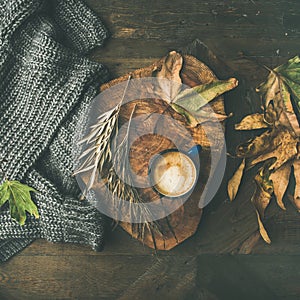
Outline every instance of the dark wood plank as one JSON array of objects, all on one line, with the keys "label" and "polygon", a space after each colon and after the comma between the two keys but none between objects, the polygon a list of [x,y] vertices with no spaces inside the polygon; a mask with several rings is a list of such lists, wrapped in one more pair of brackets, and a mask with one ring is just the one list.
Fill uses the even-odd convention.
[{"label": "dark wood plank", "polygon": [[250,37],[262,39],[281,38],[297,38],[300,32],[294,29],[299,27],[299,2],[295,1],[250,1],[246,0],[240,1],[192,1],[188,3],[181,1],[173,1],[172,4],[162,1],[158,1],[154,3],[146,0],[125,2],[115,1],[99,1],[89,0],[87,2],[97,13],[103,17],[114,37],[121,38],[171,40],[177,40],[186,41],[186,33],[192,39],[199,37],[203,39],[217,35],[226,37],[232,39],[239,37]]},{"label": "dark wood plank", "polygon": [[36,256],[29,258],[22,256],[18,256],[1,266],[0,275],[0,290],[7,292],[8,295],[14,295],[14,291],[18,291],[17,299],[22,294],[27,300],[30,294],[30,299],[75,299],[112,299],[117,297],[123,293],[133,281],[143,274],[154,262],[157,258],[141,256],[137,257],[129,256],[120,256],[116,257],[112,260],[102,256],[75,256],[62,255],[58,256]]},{"label": "dark wood plank", "polygon": [[23,256],[16,257],[1,267],[0,274],[0,290],[1,299],[133,299],[185,299],[262,299],[266,300],[287,299],[298,299],[300,291],[298,283],[300,278],[299,264],[300,256],[276,255],[261,256],[201,255],[196,257],[183,255],[175,257],[168,256],[161,258],[150,256],[115,256],[112,260],[108,257],[88,256],[74,256],[62,255],[57,257],[41,256],[35,256],[29,259]]},{"label": "dark wood plank", "polygon": [[300,277],[300,272],[298,266],[300,260],[300,256],[270,256],[228,256],[218,256],[204,255],[198,257],[198,274],[197,279],[198,287],[198,291],[205,294],[210,295],[210,299],[261,299],[265,300],[288,299],[299,299],[300,290],[299,285],[295,284]]}]

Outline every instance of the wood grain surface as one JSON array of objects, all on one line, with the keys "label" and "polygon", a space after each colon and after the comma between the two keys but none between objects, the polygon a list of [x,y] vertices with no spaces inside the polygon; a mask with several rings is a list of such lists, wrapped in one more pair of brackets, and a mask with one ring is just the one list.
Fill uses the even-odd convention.
[{"label": "wood grain surface", "polygon": [[[266,245],[257,234],[256,216],[249,200],[253,185],[248,175],[237,199],[229,204],[225,191],[225,184],[221,186],[215,198],[204,210],[201,222],[195,235],[170,251],[157,253],[133,239],[119,227],[109,234],[104,251],[99,253],[93,252],[89,247],[66,244],[54,244],[40,240],[36,241],[19,254],[0,266],[0,299],[284,299],[300,299],[300,255],[300,228],[299,215],[285,198],[287,212],[281,211],[273,201],[266,213],[266,226],[272,241],[272,245]],[[105,63],[111,71],[114,78],[150,64],[172,50],[183,49],[195,39],[201,40],[221,59],[226,63],[240,82],[239,88],[226,96],[225,105],[227,113],[233,112],[233,116],[227,123],[227,142],[228,152],[233,153],[237,143],[250,137],[233,131],[233,125],[245,115],[260,108],[253,89],[267,75],[262,63],[272,68],[299,53],[300,39],[300,2],[296,0],[232,0],[192,1],[100,0],[87,0],[88,5],[103,19],[111,34],[105,46],[90,53],[91,59]],[[224,183],[228,180],[239,162],[229,157]],[[210,65],[219,78],[224,78],[228,72],[227,68],[218,69]]]}]

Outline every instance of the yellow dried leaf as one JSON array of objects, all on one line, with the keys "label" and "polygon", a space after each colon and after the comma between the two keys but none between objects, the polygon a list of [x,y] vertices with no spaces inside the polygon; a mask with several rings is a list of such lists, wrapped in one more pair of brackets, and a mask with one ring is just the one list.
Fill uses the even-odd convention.
[{"label": "yellow dried leaf", "polygon": [[277,203],[281,209],[286,210],[285,206],[282,200],[288,186],[290,177],[291,169],[291,163],[287,163],[281,167],[273,173],[270,175],[270,179],[273,183],[274,193],[276,197]]},{"label": "yellow dried leaf", "polygon": [[295,183],[294,197],[293,198],[294,204],[295,206],[298,210],[300,213],[300,160],[299,158],[295,160],[293,164],[294,171]]},{"label": "yellow dried leaf", "polygon": [[235,129],[238,130],[249,130],[258,129],[267,128],[270,126],[265,122],[264,117],[264,115],[262,114],[257,113],[255,114],[249,115],[242,119],[242,121],[238,124],[235,125]]},{"label": "yellow dried leaf", "polygon": [[237,194],[241,181],[245,167],[245,160],[244,158],[242,162],[236,171],[231,179],[229,180],[227,188],[229,198],[232,202],[234,200]]},{"label": "yellow dried leaf", "polygon": [[270,101],[274,100],[279,91],[279,81],[278,77],[275,73],[274,71],[271,71],[266,82],[262,83],[259,87],[257,87],[256,91],[261,94],[263,99],[264,99],[264,104],[265,108],[269,106]]},{"label": "yellow dried leaf", "polygon": [[265,211],[270,202],[272,196],[273,190],[273,183],[270,181],[269,176],[269,172],[267,167],[264,167],[260,169],[260,171],[255,177],[256,188],[251,200],[251,201],[255,207],[258,211],[260,216],[264,218]]},{"label": "yellow dried leaf", "polygon": [[279,110],[277,106],[276,108],[273,103],[269,103],[269,105],[265,108],[264,113],[264,121],[268,124],[274,126],[275,122],[279,122],[278,121],[281,115],[282,111],[280,108]]},{"label": "yellow dried leaf", "polygon": [[280,138],[276,138],[277,131],[276,133],[273,129],[271,132],[267,131],[262,134],[261,135],[254,138],[238,146],[236,153],[238,157],[251,157],[256,156],[262,154],[266,152],[272,151],[277,148],[277,147],[280,143]]},{"label": "yellow dried leaf", "polygon": [[300,136],[300,129],[297,117],[294,113],[286,112],[286,113],[281,115],[279,120],[281,124],[283,124],[287,127],[291,126],[293,129],[295,133],[295,136]]},{"label": "yellow dried leaf", "polygon": [[270,182],[269,177],[268,170],[264,168],[262,168],[259,173],[255,176],[256,188],[254,193],[251,199],[251,201],[256,209],[257,218],[258,220],[259,230],[262,237],[267,243],[271,243],[271,241],[266,231],[262,222],[262,220],[264,217],[265,210],[269,204],[271,199],[271,196],[273,192],[272,182]]},{"label": "yellow dried leaf", "polygon": [[260,234],[266,243],[270,244],[271,242],[271,241],[265,228],[262,222],[259,214],[257,210],[256,209],[257,221],[258,219],[259,230]]},{"label": "yellow dried leaf", "polygon": [[[284,128],[280,128],[275,131],[279,133],[267,144],[268,148],[266,148],[267,152],[260,155],[255,158],[249,162],[249,166],[253,166],[257,164],[273,157],[277,159],[276,160],[273,165],[270,166],[271,169],[278,169],[284,164],[295,157],[298,152],[297,147],[298,139],[291,135],[290,131]],[[258,136],[255,140],[259,140]],[[261,151],[264,152],[266,151]]]}]

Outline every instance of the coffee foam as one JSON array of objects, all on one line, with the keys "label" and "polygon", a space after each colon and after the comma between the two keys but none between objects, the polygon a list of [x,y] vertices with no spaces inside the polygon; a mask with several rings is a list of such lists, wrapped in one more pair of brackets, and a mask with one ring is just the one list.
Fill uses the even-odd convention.
[{"label": "coffee foam", "polygon": [[195,166],[193,162],[188,156],[183,153],[176,151],[171,151],[163,154],[156,158],[152,167],[154,183],[155,183],[155,188],[161,193],[168,196],[174,197],[182,195],[188,192],[193,186],[195,182],[196,178],[196,170]]}]

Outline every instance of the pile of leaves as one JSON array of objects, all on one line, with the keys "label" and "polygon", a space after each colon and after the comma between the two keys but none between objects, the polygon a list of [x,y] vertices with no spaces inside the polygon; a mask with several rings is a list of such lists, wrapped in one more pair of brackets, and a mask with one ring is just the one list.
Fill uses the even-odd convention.
[{"label": "pile of leaves", "polygon": [[248,141],[238,146],[236,153],[237,157],[243,158],[242,162],[228,184],[228,194],[231,201],[236,197],[244,172],[257,165],[259,169],[254,179],[256,188],[252,196],[251,201],[255,207],[260,233],[265,242],[270,243],[271,241],[263,224],[264,213],[274,195],[280,208],[286,210],[283,199],[290,182],[294,181],[295,185],[293,194],[288,197],[292,202],[297,210],[300,212],[300,133],[299,125],[300,121],[300,59],[297,55],[295,58],[291,59],[286,63],[270,71],[268,78],[257,89],[262,101],[262,113],[256,113],[245,117],[240,123],[235,126],[235,130],[263,130],[263,133]]}]

